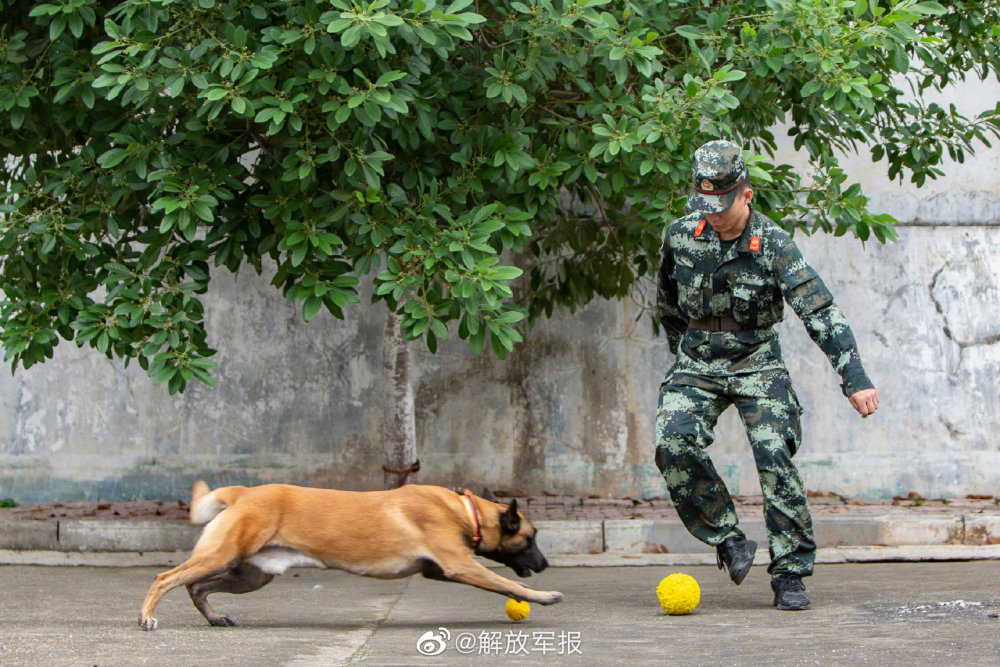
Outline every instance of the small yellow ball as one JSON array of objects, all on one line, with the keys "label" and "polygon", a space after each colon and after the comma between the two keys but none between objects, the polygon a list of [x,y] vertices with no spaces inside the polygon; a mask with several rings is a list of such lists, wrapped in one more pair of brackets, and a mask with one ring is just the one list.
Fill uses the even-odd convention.
[{"label": "small yellow ball", "polygon": [[696,580],[687,574],[679,573],[674,573],[662,579],[656,590],[661,607],[668,615],[682,615],[691,613],[700,602],[700,588]]},{"label": "small yellow ball", "polygon": [[513,599],[508,599],[505,606],[505,610],[508,617],[515,622],[519,622],[527,618],[530,613],[530,606],[528,602],[522,601],[517,601]]}]

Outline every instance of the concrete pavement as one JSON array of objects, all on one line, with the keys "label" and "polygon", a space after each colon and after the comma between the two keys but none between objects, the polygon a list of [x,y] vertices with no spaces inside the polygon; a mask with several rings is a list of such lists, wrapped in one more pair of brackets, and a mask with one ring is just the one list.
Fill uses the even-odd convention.
[{"label": "concrete pavement", "polygon": [[155,612],[161,627],[144,633],[136,624],[140,603],[159,568],[3,566],[0,575],[0,665],[70,665],[292,665],[300,667],[339,665],[493,665],[497,664],[628,665],[996,665],[1000,660],[1000,565],[995,561],[963,562],[833,564],[818,567],[815,576],[806,580],[814,605],[810,612],[775,612],[765,568],[757,565],[739,588],[714,566],[694,565],[681,568],[701,583],[701,602],[693,614],[667,617],[659,608],[654,590],[659,581],[678,567],[551,568],[527,581],[534,587],[563,591],[565,602],[548,607],[534,605],[527,621],[513,624],[504,614],[502,597],[473,588],[413,578],[391,581],[367,579],[335,571],[292,570],[258,592],[241,596],[215,595],[211,603],[240,623],[234,628],[211,628],[195,610],[183,588],[168,592]]},{"label": "concrete pavement", "polygon": [[[819,549],[816,576],[806,580],[815,607],[809,612],[776,612],[771,606],[764,542],[750,577],[737,588],[715,566],[715,552],[689,537],[668,502],[544,498],[524,503],[539,529],[539,543],[554,567],[526,581],[531,587],[563,591],[565,602],[549,607],[532,606],[531,617],[517,625],[505,618],[502,597],[476,589],[413,578],[396,581],[371,580],[334,571],[292,570],[262,590],[246,596],[216,595],[212,603],[238,620],[237,628],[210,628],[181,589],[169,592],[156,611],[161,628],[148,634],[137,627],[138,608],[156,573],[185,560],[201,528],[182,520],[116,516],[86,517],[91,511],[33,521],[28,507],[0,518],[0,665],[425,665],[561,664],[699,665],[856,665],[994,665],[1000,663],[1000,509],[994,499],[893,503],[814,499],[813,512]],[[658,607],[654,590],[661,578],[678,570],[693,575],[701,584],[702,600],[694,614],[668,617]],[[759,501],[739,499],[741,525],[753,538],[764,540]]]}]

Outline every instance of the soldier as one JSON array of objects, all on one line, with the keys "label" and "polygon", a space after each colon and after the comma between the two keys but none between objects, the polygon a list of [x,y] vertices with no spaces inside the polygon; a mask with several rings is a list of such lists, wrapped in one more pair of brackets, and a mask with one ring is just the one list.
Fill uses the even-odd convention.
[{"label": "soldier", "polygon": [[656,463],[667,484],[680,518],[695,537],[717,548],[719,569],[725,567],[738,586],[750,570],[757,545],[740,530],[731,496],[708,455],[718,417],[730,404],[737,407],[751,444],[763,494],[774,604],[780,610],[799,610],[811,607],[801,578],[812,574],[816,549],[804,485],[792,460],[801,443],[800,407],[782,358],[774,325],[783,319],[783,301],[787,301],[842,379],[842,391],[863,419],[878,409],[878,396],[862,365],[853,333],[825,284],[804,259],[789,234],[754,209],[748,171],[739,146],[727,141],[712,141],[699,148],[693,156],[693,192],[689,200],[690,215],[672,222],[666,233],[658,282],[657,314],[677,359],[661,386],[657,419]]}]

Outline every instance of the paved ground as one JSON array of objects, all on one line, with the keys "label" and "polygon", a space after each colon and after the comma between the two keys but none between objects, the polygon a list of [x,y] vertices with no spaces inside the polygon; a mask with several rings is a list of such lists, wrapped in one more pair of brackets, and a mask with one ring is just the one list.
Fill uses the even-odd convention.
[{"label": "paved ground", "polygon": [[[692,615],[668,617],[657,607],[654,586],[677,567],[551,568],[527,582],[538,588],[562,590],[566,601],[550,607],[533,606],[531,616],[519,625],[505,619],[502,597],[467,587],[423,580],[378,581],[330,571],[293,570],[259,592],[244,596],[216,595],[212,602],[242,624],[235,628],[208,627],[181,589],[169,592],[156,611],[161,628],[148,634],[137,627],[138,607],[158,568],[0,566],[0,663],[4,665],[299,665],[492,665],[496,664],[639,665],[1000,665],[1000,562],[963,562],[847,564],[821,566],[807,583],[815,608],[807,612],[775,612],[764,567],[755,567],[743,585],[735,588],[714,566],[686,566],[681,569],[701,582],[702,602]],[[418,640],[426,635],[424,648],[444,647],[439,655],[426,657],[417,652]]]},{"label": "paved ground", "polygon": [[[1000,501],[996,498],[863,500],[820,494],[810,498],[819,548],[817,576],[806,581],[815,606],[809,613],[773,611],[763,542],[754,571],[738,589],[714,567],[715,551],[689,537],[668,500],[532,497],[518,501],[540,529],[539,541],[554,567],[526,582],[536,588],[561,590],[567,600],[552,607],[534,606],[528,621],[515,625],[504,616],[502,597],[467,587],[423,580],[379,581],[333,572],[297,569],[250,596],[215,595],[214,606],[236,617],[240,628],[210,628],[180,589],[170,592],[156,609],[161,629],[147,634],[137,627],[138,608],[155,573],[186,559],[200,528],[187,522],[185,501],[57,503],[0,510],[0,665],[255,665],[492,665],[496,663],[594,665],[857,665],[1000,665]],[[660,611],[653,590],[663,577],[679,570],[695,576],[702,586],[702,602],[693,615],[671,618]],[[753,539],[765,540],[759,498],[738,498],[741,525]],[[442,649],[434,656],[421,655],[417,647]]]}]

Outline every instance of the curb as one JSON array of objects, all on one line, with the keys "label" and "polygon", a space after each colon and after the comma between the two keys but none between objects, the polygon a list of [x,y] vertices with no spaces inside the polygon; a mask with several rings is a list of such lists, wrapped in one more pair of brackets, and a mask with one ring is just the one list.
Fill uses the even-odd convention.
[{"label": "curb", "polygon": [[[813,521],[818,548],[863,547],[946,546],[990,547],[1000,544],[1000,514],[925,514],[916,515],[816,516]],[[617,553],[634,554],[707,553],[714,558],[716,550],[692,537],[679,519],[636,519],[632,520],[606,519],[590,521],[536,521],[539,548],[548,555]],[[767,545],[766,529],[762,517],[744,517],[739,524],[749,538]]]},{"label": "curb", "polygon": [[48,521],[9,520],[0,522],[0,549],[64,552],[190,551],[201,532],[201,526],[178,520],[84,520]]}]

